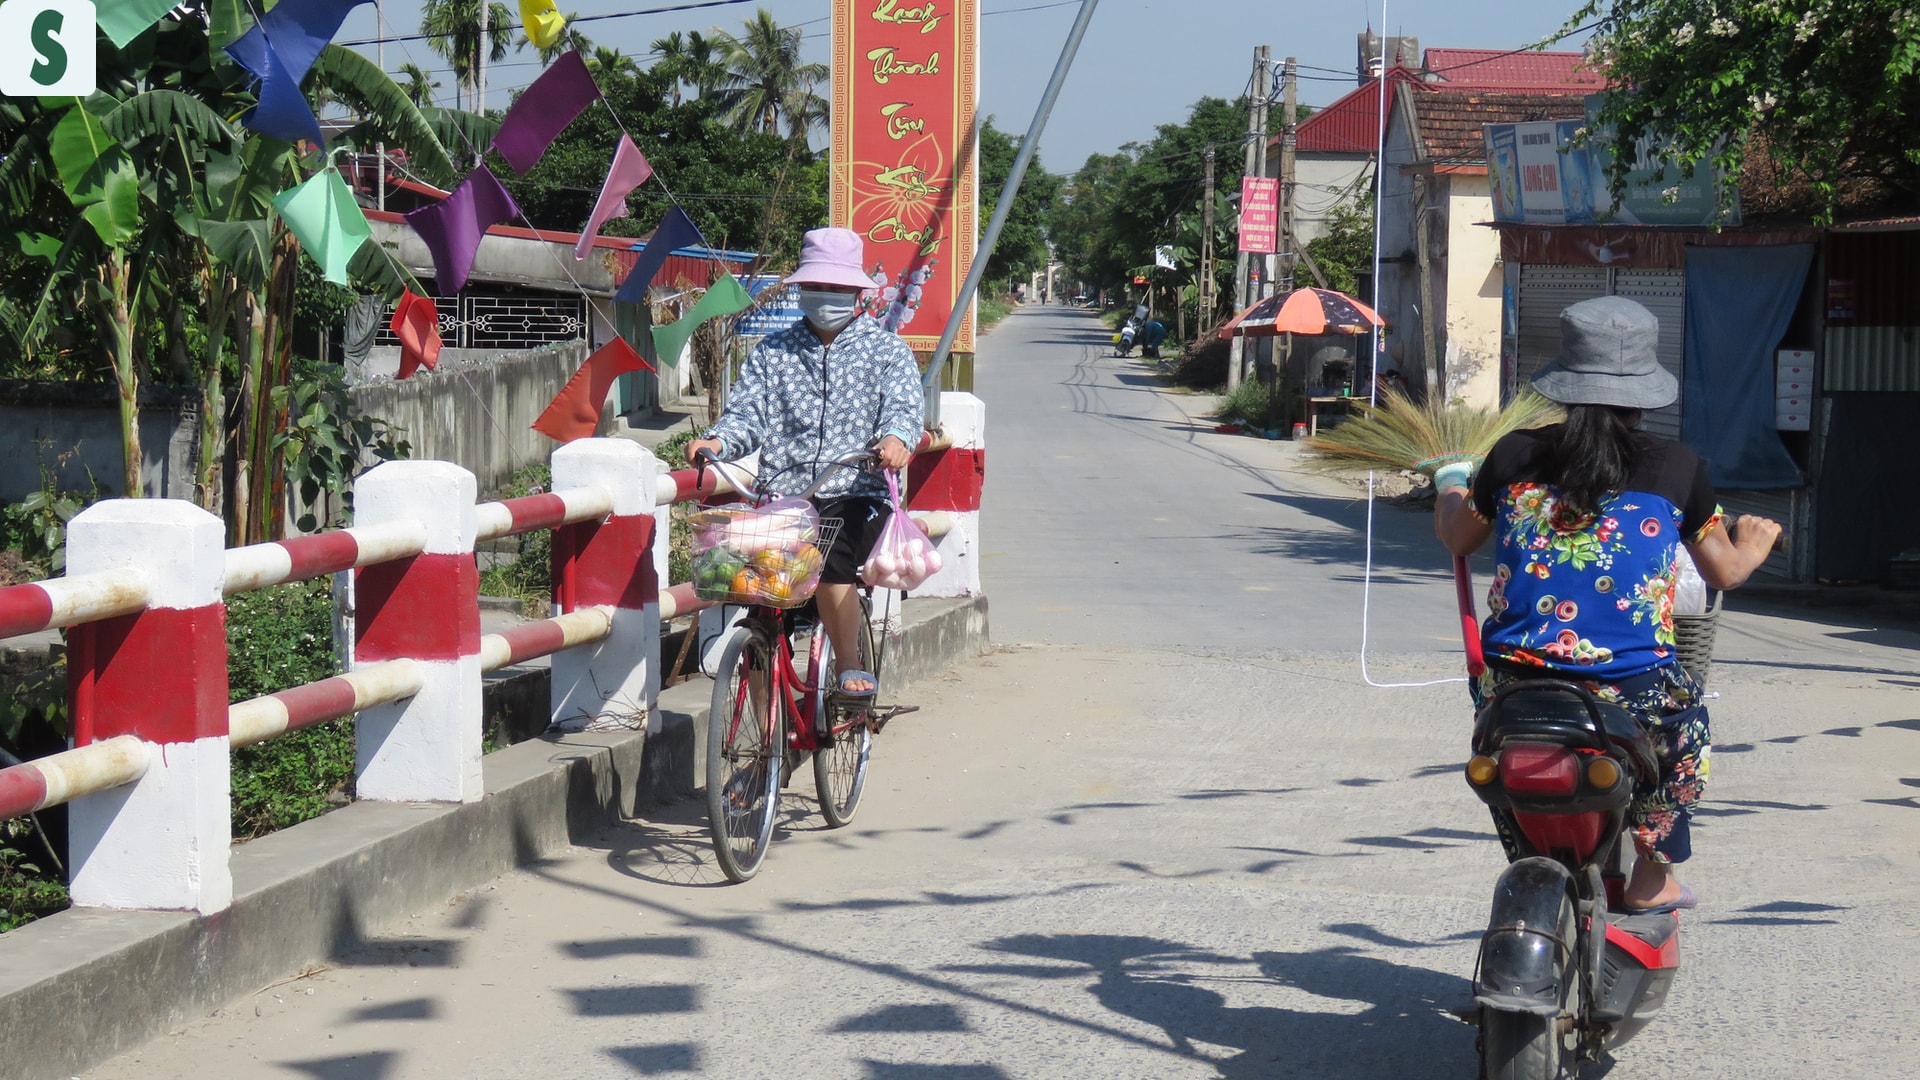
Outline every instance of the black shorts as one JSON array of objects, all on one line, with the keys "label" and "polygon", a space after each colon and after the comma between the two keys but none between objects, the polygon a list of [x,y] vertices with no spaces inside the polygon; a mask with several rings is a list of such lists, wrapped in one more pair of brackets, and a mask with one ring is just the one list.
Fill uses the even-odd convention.
[{"label": "black shorts", "polygon": [[859,581],[859,570],[877,541],[892,509],[886,500],[867,496],[850,496],[825,501],[815,500],[823,519],[835,518],[840,520],[840,529],[826,555],[820,580],[824,584],[853,584]]}]

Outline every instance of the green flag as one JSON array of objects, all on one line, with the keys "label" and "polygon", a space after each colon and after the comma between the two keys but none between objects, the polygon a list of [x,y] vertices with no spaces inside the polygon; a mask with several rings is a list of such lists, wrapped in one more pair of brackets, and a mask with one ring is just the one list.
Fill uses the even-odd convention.
[{"label": "green flag", "polygon": [[712,318],[740,313],[752,305],[752,300],[731,274],[722,274],[693,309],[671,324],[653,328],[652,337],[659,363],[675,366],[688,339],[699,325]]},{"label": "green flag", "polygon": [[276,197],[273,204],[303,247],[321,268],[327,281],[344,285],[348,283],[347,268],[353,255],[370,236],[370,227],[361,209],[337,172],[330,168]]},{"label": "green flag", "polygon": [[178,4],[178,0],[106,0],[96,5],[96,23],[118,47],[123,48],[137,36],[156,23]]}]

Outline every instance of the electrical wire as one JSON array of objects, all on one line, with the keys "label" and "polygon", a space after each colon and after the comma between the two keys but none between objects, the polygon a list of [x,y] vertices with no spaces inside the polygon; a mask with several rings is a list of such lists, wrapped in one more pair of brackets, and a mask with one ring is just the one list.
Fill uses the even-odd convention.
[{"label": "electrical wire", "polygon": [[[1361,677],[1367,685],[1378,688],[1419,688],[1468,681],[1460,676],[1433,680],[1410,682],[1381,682],[1374,679],[1368,667],[1368,654],[1375,543],[1375,513],[1377,498],[1376,470],[1369,469],[1367,477],[1367,506],[1365,536],[1359,659]],[[1376,198],[1374,226],[1372,307],[1377,313],[1380,306],[1381,284],[1381,199]],[[1375,325],[1370,334],[1373,359],[1369,372],[1369,405],[1378,406],[1378,373],[1383,355],[1381,327]],[[1378,137],[1376,161],[1384,163],[1387,92],[1387,69],[1383,64],[1380,77]],[[1387,16],[1387,0],[1381,0],[1382,26],[1390,26]],[[1384,170],[1377,170],[1378,175],[1384,175]]]}]

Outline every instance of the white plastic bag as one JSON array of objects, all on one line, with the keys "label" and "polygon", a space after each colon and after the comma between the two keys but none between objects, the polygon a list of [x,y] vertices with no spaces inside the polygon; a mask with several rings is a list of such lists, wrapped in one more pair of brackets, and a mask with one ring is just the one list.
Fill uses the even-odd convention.
[{"label": "white plastic bag", "polygon": [[1705,615],[1708,604],[1708,589],[1686,547],[1681,544],[1678,549],[1677,565],[1678,569],[1673,607],[1673,613],[1680,615]]},{"label": "white plastic bag", "polygon": [[877,588],[908,590],[918,587],[942,568],[943,559],[922,528],[910,518],[901,503],[893,471],[886,471],[886,478],[892,511],[861,570],[861,580]]}]

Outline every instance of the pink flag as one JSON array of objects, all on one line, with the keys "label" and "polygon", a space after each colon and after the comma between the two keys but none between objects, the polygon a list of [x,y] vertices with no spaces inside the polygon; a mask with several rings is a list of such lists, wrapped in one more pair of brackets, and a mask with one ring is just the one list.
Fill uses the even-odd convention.
[{"label": "pink flag", "polygon": [[586,227],[574,249],[576,261],[584,260],[602,225],[608,220],[627,215],[625,196],[652,176],[652,167],[628,137],[623,134],[610,170]]}]

